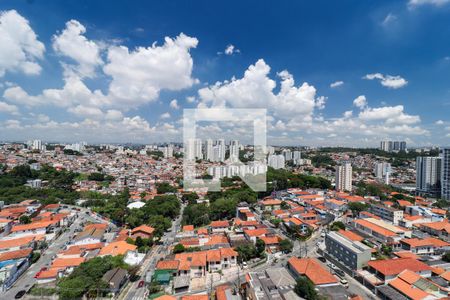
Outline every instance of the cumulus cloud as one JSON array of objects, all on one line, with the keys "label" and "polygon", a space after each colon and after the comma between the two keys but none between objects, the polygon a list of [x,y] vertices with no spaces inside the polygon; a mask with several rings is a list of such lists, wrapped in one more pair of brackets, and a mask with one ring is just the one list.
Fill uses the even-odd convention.
[{"label": "cumulus cloud", "polygon": [[235,47],[234,45],[230,44],[225,48],[224,53],[227,55],[232,55],[236,53],[240,53],[240,50]]},{"label": "cumulus cloud", "polygon": [[95,68],[103,63],[100,54],[100,46],[95,42],[87,39],[84,35],[86,33],[86,29],[82,24],[75,20],[71,20],[66,23],[66,28],[58,35],[53,35],[53,49],[59,54],[68,57],[78,64],[74,67],[71,65],[66,65],[69,71],[74,71],[82,77],[93,77],[95,73]]},{"label": "cumulus cloud", "polygon": [[342,81],[336,81],[330,84],[330,88],[336,88],[343,85],[345,83]]},{"label": "cumulus cloud", "polygon": [[171,117],[170,113],[166,112],[166,113],[161,114],[160,118],[163,119],[169,119]]},{"label": "cumulus cloud", "polygon": [[434,123],[437,125],[443,125],[444,123],[444,121],[442,120],[438,120]]},{"label": "cumulus cloud", "polygon": [[18,114],[19,111],[17,106],[13,105],[0,101],[0,113],[6,113],[15,115]]},{"label": "cumulus cloud", "polygon": [[129,106],[136,107],[142,104],[154,101],[159,95],[160,90],[165,89],[175,91],[190,87],[197,81],[191,77],[193,65],[193,61],[189,51],[197,46],[198,40],[182,33],[174,39],[166,37],[165,42],[161,47],[154,44],[150,47],[139,47],[131,51],[126,46],[113,46],[108,49],[107,60],[107,64],[103,67],[104,73],[112,77],[109,89],[109,96],[115,98],[117,102],[124,106]]},{"label": "cumulus cloud", "polygon": [[353,104],[354,105],[359,108],[362,109],[366,107],[368,103],[365,96],[363,95],[361,95],[354,99]]},{"label": "cumulus cloud", "polygon": [[[266,108],[280,117],[286,117],[294,115],[301,116],[307,119],[311,119],[312,113],[317,104],[316,99],[316,89],[312,86],[305,82],[299,86],[295,86],[295,82],[293,76],[286,70],[280,72],[276,75],[280,78],[280,89],[278,93],[274,93],[277,82],[269,77],[270,70],[270,66],[266,64],[264,60],[260,59],[246,70],[243,77],[239,79],[233,78],[229,81],[218,82],[211,86],[199,90],[198,93],[203,105],[209,104],[214,107],[220,107],[229,106],[237,108]],[[323,99],[321,99],[319,104],[323,105]]]},{"label": "cumulus cloud", "polygon": [[382,85],[388,88],[395,89],[401,88],[407,85],[408,81],[400,76],[384,75],[380,73],[374,73],[372,74],[368,74],[363,77],[363,79],[371,80],[378,79]]},{"label": "cumulus cloud", "polygon": [[170,107],[174,109],[178,109],[180,108],[176,99],[172,99],[174,100],[171,100],[170,105]]},{"label": "cumulus cloud", "polygon": [[30,26],[28,20],[23,17],[14,10],[10,10],[8,11],[0,11],[0,77],[4,76],[6,71],[15,72],[22,72],[28,75],[36,75],[41,73],[41,67],[37,62],[37,61],[43,58],[45,47],[43,43],[38,40],[36,34]]}]

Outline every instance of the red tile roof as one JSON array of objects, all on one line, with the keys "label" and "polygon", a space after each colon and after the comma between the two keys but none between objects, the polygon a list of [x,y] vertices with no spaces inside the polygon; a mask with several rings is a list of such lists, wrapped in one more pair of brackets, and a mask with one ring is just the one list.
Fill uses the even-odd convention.
[{"label": "red tile roof", "polygon": [[400,258],[396,259],[392,259],[371,261],[367,264],[372,268],[376,270],[383,275],[388,276],[396,275],[407,269],[415,272],[433,270],[429,266],[424,263],[412,258]]},{"label": "red tile roof", "polygon": [[306,276],[316,285],[320,285],[336,283],[338,282],[336,278],[321,265],[316,259],[312,258],[302,258],[300,259],[296,257],[291,257],[288,261],[289,265],[300,275]]}]

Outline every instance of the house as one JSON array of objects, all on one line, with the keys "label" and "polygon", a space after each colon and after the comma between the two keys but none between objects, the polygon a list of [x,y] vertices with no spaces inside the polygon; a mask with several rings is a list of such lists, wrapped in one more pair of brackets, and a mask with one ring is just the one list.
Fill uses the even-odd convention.
[{"label": "house", "polygon": [[395,259],[390,259],[370,261],[368,263],[368,270],[382,281],[386,283],[396,278],[399,274],[405,270],[409,270],[415,273],[424,277],[430,277],[432,274],[432,268],[424,263],[415,259],[411,258],[397,258]]},{"label": "house", "polygon": [[429,255],[440,254],[445,251],[450,250],[450,244],[437,238],[430,237],[423,239],[413,238],[407,239],[403,239],[400,241],[402,249],[411,251],[413,253],[419,255]]},{"label": "house", "polygon": [[291,257],[288,261],[287,267],[293,274],[295,279],[301,276],[305,276],[317,287],[322,287],[339,285],[339,283],[335,276],[334,276],[329,272],[314,258],[308,258],[310,257],[303,258]]},{"label": "house", "polygon": [[135,228],[131,230],[131,237],[135,240],[138,236],[144,239],[152,239],[155,230],[153,227],[146,225],[142,225],[140,226]]},{"label": "house", "polygon": [[277,199],[267,198],[263,200],[260,203],[263,209],[263,210],[268,211],[277,210],[281,208],[281,205],[282,201]]},{"label": "house", "polygon": [[265,236],[260,238],[265,243],[266,251],[270,253],[275,253],[279,251],[279,244],[282,239],[278,236]]},{"label": "house", "polygon": [[208,300],[209,298],[207,294],[197,294],[195,295],[186,295],[181,297],[181,300]]},{"label": "house", "polygon": [[225,220],[226,221],[212,221],[210,225],[211,230],[213,233],[224,232],[228,231],[229,226],[230,226],[229,222]]},{"label": "house", "polygon": [[63,258],[67,258],[88,257],[93,257],[97,255],[101,248],[103,248],[104,244],[102,243],[95,243],[93,244],[71,245],[65,250],[62,251],[57,254],[58,257]]},{"label": "house", "polygon": [[343,212],[347,210],[347,203],[344,201],[339,200],[335,199],[327,199],[324,204],[327,209],[332,210],[338,212]]},{"label": "house", "polygon": [[25,272],[31,263],[32,248],[28,248],[24,249],[16,250],[13,251],[0,253],[0,274],[1,290],[4,291],[11,287],[18,277]]},{"label": "house", "polygon": [[64,270],[65,269],[63,269],[56,267],[55,268],[51,268],[47,270],[41,271],[40,271],[35,275],[36,281],[37,279],[38,284],[44,284],[52,282],[57,280],[62,274]]},{"label": "house", "polygon": [[137,248],[137,246],[130,244],[125,241],[120,241],[116,242],[112,242],[100,249],[99,256],[103,256],[112,255],[110,256],[124,255],[124,256],[130,251],[135,251]]},{"label": "house", "polygon": [[103,275],[102,280],[106,282],[108,285],[110,290],[114,295],[118,294],[120,290],[126,282],[128,277],[128,274],[126,270],[119,268],[115,268],[108,271]]},{"label": "house", "polygon": [[246,229],[244,230],[244,234],[247,240],[252,242],[255,243],[256,243],[257,238],[265,237],[268,233],[268,230],[265,228],[259,228],[257,229],[252,229],[254,230]]},{"label": "house", "polygon": [[57,268],[64,271],[66,274],[70,274],[74,269],[82,263],[85,262],[86,259],[82,257],[77,257],[79,258],[57,258],[52,262],[51,267],[52,268]]},{"label": "house", "polygon": [[24,248],[34,248],[36,243],[36,236],[25,236],[20,238],[10,239],[0,240],[0,253],[6,252],[23,249]]},{"label": "house", "polygon": [[27,224],[14,225],[11,229],[11,231],[9,235],[9,237],[22,237],[30,235],[45,235],[45,234],[53,232],[54,228],[58,227],[58,221],[46,221],[42,222],[34,222]]},{"label": "house", "polygon": [[188,276],[191,278],[201,277],[205,276],[207,271],[214,271],[226,269],[237,266],[237,259],[238,253],[231,248],[220,248],[211,250],[180,253],[176,254],[174,259],[170,260],[165,260],[159,261],[156,267],[156,270],[166,270],[173,276]]},{"label": "house", "polygon": [[420,230],[425,232],[431,235],[437,236],[441,238],[448,238],[450,231],[450,224],[447,219],[442,221],[425,223],[421,224],[420,225]]},{"label": "house", "polygon": [[376,219],[372,218],[367,218],[365,219],[357,219],[353,221],[353,225],[356,230],[364,234],[368,234],[375,238],[378,242],[391,245],[393,247],[399,247],[399,241],[412,233],[406,230],[390,224],[381,220]]},{"label": "house", "polygon": [[93,223],[95,224],[90,224],[85,226],[83,231],[78,234],[77,235],[74,239],[73,243],[74,245],[91,244],[98,243],[102,242],[103,237],[106,231],[108,225],[107,224],[99,223]]}]

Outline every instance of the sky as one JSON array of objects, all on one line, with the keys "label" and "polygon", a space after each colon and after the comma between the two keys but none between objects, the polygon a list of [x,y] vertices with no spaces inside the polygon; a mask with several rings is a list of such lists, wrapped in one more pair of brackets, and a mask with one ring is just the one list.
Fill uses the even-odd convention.
[{"label": "sky", "polygon": [[[64,142],[86,141],[90,143],[123,142],[147,143],[183,141],[183,110],[198,108],[238,108],[267,110],[267,140],[270,145],[286,145],[374,147],[383,139],[406,140],[409,146],[450,145],[450,0],[355,1],[255,1],[115,1],[73,0],[1,0],[0,8],[0,141],[23,141],[31,139]],[[198,126],[197,135],[201,138],[251,139],[251,126],[237,122],[210,122]]]}]

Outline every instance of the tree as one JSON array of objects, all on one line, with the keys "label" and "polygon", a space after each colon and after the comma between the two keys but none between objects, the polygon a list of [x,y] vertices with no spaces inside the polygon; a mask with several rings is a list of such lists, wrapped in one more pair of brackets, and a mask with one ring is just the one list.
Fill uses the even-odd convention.
[{"label": "tree", "polygon": [[191,193],[186,193],[182,195],[182,201],[186,203],[186,202],[190,204],[194,204],[198,203],[195,201],[200,198],[199,197],[197,193],[193,192]]},{"label": "tree", "polygon": [[255,246],[251,243],[247,243],[245,244],[239,245],[236,249],[239,255],[238,256],[238,260],[241,262],[245,262],[257,257],[257,252]]},{"label": "tree", "polygon": [[280,209],[286,210],[284,209],[289,209],[289,205],[286,201],[282,201],[280,207],[282,208]]},{"label": "tree", "polygon": [[301,276],[297,281],[296,285],[294,290],[299,296],[308,300],[316,300],[319,298],[314,285],[307,277]]},{"label": "tree", "polygon": [[450,262],[450,251],[446,252],[443,256],[442,254],[442,260],[446,262]]},{"label": "tree", "polygon": [[290,240],[286,239],[282,239],[279,243],[280,251],[287,253],[292,252],[293,248],[293,244]]},{"label": "tree", "polygon": [[266,246],[265,242],[261,239],[257,238],[256,243],[256,250],[258,257],[263,257],[265,254],[265,246]]},{"label": "tree", "polygon": [[96,172],[89,174],[88,179],[88,180],[93,181],[98,181],[98,182],[106,180],[105,179],[105,178],[104,174],[97,172]]},{"label": "tree", "polygon": [[32,220],[31,220],[30,216],[26,215],[22,215],[21,217],[20,215],[19,222],[22,224],[27,224],[31,223]]},{"label": "tree", "polygon": [[185,248],[182,244],[178,244],[174,246],[173,251],[174,254],[185,252],[186,249]]},{"label": "tree", "polygon": [[341,230],[345,230],[345,225],[344,223],[340,221],[335,221],[337,222],[332,223],[330,229],[333,231],[339,231],[341,228]]},{"label": "tree", "polygon": [[348,208],[352,211],[353,216],[358,216],[360,212],[365,211],[369,208],[369,205],[367,203],[361,202],[351,202],[348,204]]},{"label": "tree", "polygon": [[172,193],[176,193],[177,191],[178,190],[167,182],[162,182],[164,183],[157,183],[156,185],[157,189],[157,193],[159,194]]}]

